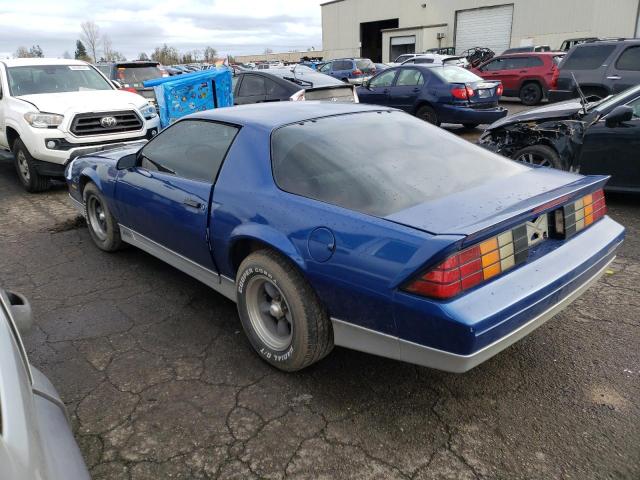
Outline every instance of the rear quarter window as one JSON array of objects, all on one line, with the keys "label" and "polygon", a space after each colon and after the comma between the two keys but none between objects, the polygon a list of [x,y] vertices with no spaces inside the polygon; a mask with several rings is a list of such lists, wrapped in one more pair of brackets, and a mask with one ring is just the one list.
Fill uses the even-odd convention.
[{"label": "rear quarter window", "polygon": [[619,58],[616,64],[616,68],[619,70],[632,71],[640,71],[640,46],[634,46],[626,49]]},{"label": "rear quarter window", "polygon": [[606,61],[616,48],[616,45],[591,45],[587,46],[578,47],[571,53],[566,58],[562,66],[563,69],[572,70],[592,70],[600,68]]},{"label": "rear quarter window", "polygon": [[374,216],[384,217],[427,201],[437,199],[484,183],[496,178],[508,177],[527,170],[525,166],[485,151],[463,139],[453,137],[430,125],[407,114],[399,112],[362,112],[301,122],[279,128],[272,134],[272,164],[274,179],[279,188],[287,192]]}]

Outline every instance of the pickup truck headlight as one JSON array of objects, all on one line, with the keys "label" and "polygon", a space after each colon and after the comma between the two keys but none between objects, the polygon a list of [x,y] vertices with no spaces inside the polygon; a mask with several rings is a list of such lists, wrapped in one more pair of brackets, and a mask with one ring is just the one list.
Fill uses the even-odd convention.
[{"label": "pickup truck headlight", "polygon": [[149,104],[144,106],[139,109],[140,114],[147,120],[154,119],[157,115],[157,113],[155,107]]},{"label": "pickup truck headlight", "polygon": [[64,117],[63,115],[48,113],[33,112],[29,112],[24,115],[25,120],[34,128],[50,128],[59,126],[63,121]]}]

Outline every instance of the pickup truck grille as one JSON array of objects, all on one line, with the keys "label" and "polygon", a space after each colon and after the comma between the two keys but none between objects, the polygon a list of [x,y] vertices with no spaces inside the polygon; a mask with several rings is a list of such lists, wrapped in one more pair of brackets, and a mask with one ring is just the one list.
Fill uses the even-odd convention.
[{"label": "pickup truck grille", "polygon": [[77,136],[85,136],[120,133],[135,131],[141,130],[143,123],[141,119],[133,110],[127,111],[108,112],[94,113],[85,113],[76,115],[73,120],[70,129],[73,134]]}]

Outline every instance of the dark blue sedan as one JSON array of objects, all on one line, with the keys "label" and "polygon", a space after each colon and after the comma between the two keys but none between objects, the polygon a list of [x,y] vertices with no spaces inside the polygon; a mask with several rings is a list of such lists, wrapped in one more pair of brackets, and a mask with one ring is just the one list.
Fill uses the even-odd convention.
[{"label": "dark blue sedan", "polygon": [[452,65],[416,64],[402,66],[385,70],[374,77],[357,90],[361,102],[401,109],[419,118],[435,125],[443,123],[462,124],[467,128],[474,128],[481,124],[490,124],[506,116],[508,111],[497,104],[504,90],[500,81],[486,81],[468,70]]},{"label": "dark blue sedan", "polygon": [[302,102],[231,107],[198,113],[179,120],[145,145],[97,153],[73,160],[65,173],[72,200],[86,216],[91,237],[100,250],[115,251],[125,243],[134,245],[192,276],[237,303],[241,323],[253,348],[261,358],[283,371],[296,371],[322,359],[336,345],[448,371],[463,372],[485,361],[540,326],[583,293],[610,265],[624,236],[624,228],[608,217],[602,189],[608,178],[526,166],[494,154],[400,111],[367,105]]}]

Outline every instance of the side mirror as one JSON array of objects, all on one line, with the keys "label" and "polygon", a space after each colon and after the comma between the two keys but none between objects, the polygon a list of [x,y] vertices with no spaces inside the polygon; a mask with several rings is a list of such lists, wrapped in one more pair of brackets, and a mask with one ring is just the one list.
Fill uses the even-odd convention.
[{"label": "side mirror", "polygon": [[118,89],[122,89],[123,88],[123,84],[116,80],[111,80],[112,84]]},{"label": "side mirror", "polygon": [[605,119],[605,123],[607,127],[612,128],[619,126],[622,123],[632,120],[634,115],[634,108],[627,106],[617,106]]},{"label": "side mirror", "polygon": [[117,164],[116,168],[119,170],[125,170],[133,168],[137,165],[137,153],[133,153],[135,154],[130,154],[120,158]]},{"label": "side mirror", "polygon": [[370,79],[366,79],[365,81],[364,79],[362,86],[367,89],[370,89]]}]

